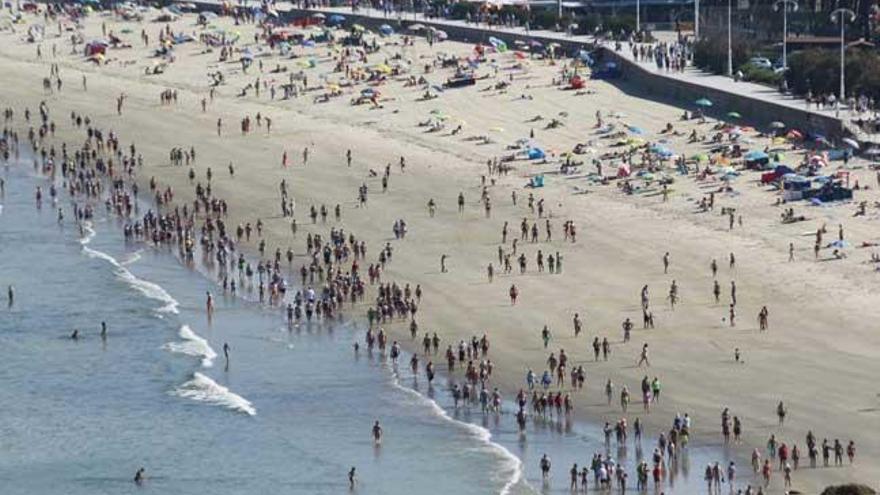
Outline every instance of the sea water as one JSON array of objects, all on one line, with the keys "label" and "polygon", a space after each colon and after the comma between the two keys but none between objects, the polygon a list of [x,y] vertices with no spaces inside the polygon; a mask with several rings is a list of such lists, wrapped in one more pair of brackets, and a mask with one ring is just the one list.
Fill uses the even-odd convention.
[{"label": "sea water", "polygon": [[[598,427],[568,422],[530,422],[524,435],[519,431],[511,414],[483,416],[476,408],[454,410],[444,377],[429,388],[423,377],[413,377],[406,365],[395,366],[377,354],[354,352],[353,343],[364,339],[360,321],[315,322],[289,329],[281,312],[239,298],[215,296],[216,313],[209,322],[204,311],[206,292],[222,292],[210,276],[184,266],[164,248],[124,243],[118,218],[100,214],[80,229],[72,220],[69,197],[37,207],[33,190],[47,180],[34,175],[26,165],[4,167],[7,190],[0,202],[0,289],[15,285],[15,303],[0,309],[0,485],[2,494],[119,494],[132,493],[217,494],[348,494],[347,471],[356,466],[359,494],[482,494],[568,492],[567,472],[573,461],[583,465],[595,451],[605,451]],[[548,484],[542,481],[537,460],[546,452],[554,461],[554,477]],[[687,476],[687,462],[677,481],[683,494],[695,490],[702,474]],[[386,431],[381,445],[374,445],[370,427],[378,419]],[[135,470],[145,467],[148,480],[140,487],[132,482]],[[701,467],[708,454],[692,449],[689,462]],[[59,225],[56,207],[63,206],[68,218]],[[108,339],[100,339],[101,321],[108,325]],[[224,342],[231,349],[228,364],[223,354]],[[69,337],[78,328],[79,340]]]}]

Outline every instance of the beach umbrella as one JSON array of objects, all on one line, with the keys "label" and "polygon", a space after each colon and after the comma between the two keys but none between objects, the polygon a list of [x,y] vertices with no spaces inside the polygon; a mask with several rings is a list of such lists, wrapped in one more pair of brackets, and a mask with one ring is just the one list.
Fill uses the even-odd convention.
[{"label": "beach umbrella", "polygon": [[729,118],[734,119],[738,119],[742,117],[740,113],[734,111],[732,112],[728,112],[727,115]]},{"label": "beach umbrella", "polygon": [[385,36],[389,36],[393,34],[394,32],[393,28],[390,25],[386,24],[382,24],[379,28],[379,33]]},{"label": "beach umbrella", "polygon": [[856,150],[860,149],[860,146],[858,142],[853,139],[849,138],[843,138],[842,140],[843,142],[851,147]]},{"label": "beach umbrella", "polygon": [[701,98],[697,100],[696,99],[695,103],[697,106],[704,107],[710,107],[714,104],[711,101],[706,98]]},{"label": "beach umbrella", "polygon": [[414,31],[415,32],[420,31],[425,29],[425,25],[418,23],[410,25],[406,28],[410,31]]},{"label": "beach umbrella", "polygon": [[783,122],[779,121],[775,121],[770,123],[770,127],[773,128],[778,129],[782,129],[786,127],[786,126]]},{"label": "beach umbrella", "polygon": [[448,39],[448,35],[446,31],[440,30],[436,30],[434,36],[436,40],[441,41]]},{"label": "beach umbrella", "polygon": [[709,157],[704,153],[699,153],[694,155],[693,156],[692,154],[691,159],[696,161],[699,162],[703,162],[708,161]]},{"label": "beach umbrella", "polygon": [[327,17],[322,13],[316,13],[311,16],[311,17],[317,19],[324,19]]},{"label": "beach umbrella", "polygon": [[335,14],[330,16],[326,23],[332,26],[343,24],[345,21],[345,17],[341,15],[337,14]]},{"label": "beach umbrella", "polygon": [[355,31],[361,32],[366,30],[364,26],[360,24],[353,24],[351,27],[352,30]]},{"label": "beach umbrella", "polygon": [[869,156],[876,156],[880,155],[880,148],[871,148],[864,151],[863,154]]}]

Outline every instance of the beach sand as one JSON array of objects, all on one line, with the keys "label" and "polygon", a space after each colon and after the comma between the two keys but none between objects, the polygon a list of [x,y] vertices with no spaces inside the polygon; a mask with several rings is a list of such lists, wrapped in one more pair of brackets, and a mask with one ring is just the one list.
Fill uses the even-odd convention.
[{"label": "beach sand", "polygon": [[[732,182],[735,194],[717,194],[713,213],[696,213],[696,201],[719,184],[676,175],[668,203],[658,195],[625,195],[615,185],[592,185],[584,176],[595,169],[589,164],[612,144],[595,134],[595,112],[600,109],[608,120],[643,128],[650,142],[668,121],[685,134],[667,143],[676,152],[689,156],[708,147],[684,142],[693,127],[708,135],[712,124],[678,121],[683,108],[636,97],[637,80],[625,91],[606,82],[590,81],[587,86],[594,94],[578,94],[550,84],[561,66],[535,60],[524,70],[512,70],[512,54],[496,55],[498,80],[488,63],[476,71],[491,77],[470,88],[443,91],[436,100],[417,102],[423,90],[394,79],[381,87],[383,108],[349,105],[364,85],[343,89],[345,95],[320,104],[312,103],[320,89],[290,100],[269,100],[269,90],[239,98],[239,90],[257,77],[282,83],[288,75],[268,73],[277,63],[299,72],[297,61],[263,56],[264,74],[254,65],[245,76],[237,62],[217,63],[219,49],[207,54],[199,42],[182,45],[163,75],[143,75],[153,63],[137,34],[144,27],[153,40],[163,24],[126,22],[94,15],[85,20],[86,39],[100,36],[103,21],[135,47],[108,50],[108,64],[98,66],[72,54],[67,39],[46,35],[40,61],[21,33],[0,32],[0,104],[22,111],[48,101],[54,121],[63,123],[52,142],[78,143],[83,134],[68,134],[70,111],[90,116],[99,127],[120,133],[124,148],[133,140],[146,163],[138,173],[145,193],[150,176],[174,190],[176,203],[193,199],[187,166],[172,167],[167,157],[171,147],[196,148],[196,179],[204,184],[207,167],[213,169],[213,193],[230,203],[229,227],[263,219],[268,253],[295,249],[294,270],[305,263],[305,235],[340,227],[367,241],[367,260],[374,260],[383,244],[390,241],[395,251],[382,280],[422,287],[424,294],[417,317],[421,331],[438,332],[445,346],[486,333],[490,340],[495,382],[510,399],[523,384],[527,367],[542,372],[550,351],[566,350],[571,363],[587,370],[587,391],[574,393],[576,417],[602,424],[623,417],[617,399],[605,406],[604,381],[628,386],[635,399],[626,418],[645,420],[649,439],[670,427],[674,413],[689,413],[694,420],[692,443],[721,446],[720,413],[725,406],[743,421],[743,445],[729,447],[738,460],[740,483],[751,477],[747,460],[752,448],[764,449],[770,433],[802,450],[801,469],[794,474],[794,487],[808,494],[837,481],[875,482],[880,472],[880,441],[872,434],[880,423],[878,389],[880,337],[875,327],[880,311],[870,249],[847,248],[848,259],[821,262],[813,260],[813,231],[827,223],[826,243],[837,238],[837,224],[843,223],[849,244],[880,240],[876,207],[853,219],[854,203],[814,207],[792,204],[808,221],[783,226],[775,193],[757,183],[758,173],[748,171]],[[540,146],[558,154],[591,140],[598,153],[575,157],[587,161],[575,175],[558,175],[558,163],[513,162],[513,171],[488,187],[493,206],[488,219],[479,200],[487,160],[508,153],[504,148],[533,130]],[[529,261],[528,274],[503,275],[497,257],[503,221],[510,222],[507,251],[522,219],[536,220],[525,205],[529,193],[543,200],[554,229],[554,242],[544,242],[543,220],[539,221],[541,243],[519,242]],[[810,428],[820,439],[856,440],[856,464],[840,469],[808,469],[804,436]],[[448,41],[429,47],[422,38],[403,50],[417,78],[436,53],[470,54],[472,46]],[[312,87],[334,67],[325,44],[314,49],[296,47],[293,53],[317,58],[318,68],[304,70]],[[644,415],[637,400],[640,380],[647,375],[663,381],[663,398]],[[285,178],[291,186],[300,231],[292,237],[288,219],[280,217],[278,185]],[[537,273],[534,258],[539,248],[545,254],[562,253],[562,274]],[[641,330],[640,288],[649,285],[656,329]],[[271,135],[263,127],[243,136],[239,131],[240,118],[259,113],[273,120]],[[227,80],[202,114],[199,101],[208,95],[208,72],[221,69]],[[45,94],[40,83],[52,62],[60,64],[63,91]],[[609,361],[594,363],[590,344],[595,335],[613,342]],[[445,129],[434,133],[418,126],[435,109],[449,117]],[[397,340],[417,350],[404,321],[385,326]],[[726,323],[731,279],[737,282],[737,327]],[[307,208],[324,204],[332,211],[327,223],[311,224]],[[722,303],[713,302],[710,261],[718,259]],[[253,41],[254,25],[233,26],[223,17],[214,23],[242,32],[241,46]],[[730,231],[720,209],[734,206],[744,223]],[[577,243],[562,241],[562,223],[571,219],[578,229]],[[770,331],[759,333],[756,314],[765,304],[770,310]],[[674,278],[682,298],[673,312],[664,298]],[[401,218],[409,225],[406,240],[394,241],[391,224]],[[622,343],[621,322],[629,316],[636,324],[631,343]],[[178,104],[160,106],[159,93],[167,88],[179,91]],[[369,170],[381,173],[388,162],[392,170],[387,193]],[[635,367],[644,341],[650,345],[651,368]],[[199,32],[191,15],[171,25],[176,31]],[[514,81],[506,92],[482,90],[513,73]],[[790,411],[783,428],[776,423],[775,406],[782,399]],[[358,208],[356,189],[364,182],[370,187],[367,207]],[[524,189],[529,176],[545,172],[545,188]],[[862,185],[875,185],[872,170],[853,170]],[[584,322],[584,332],[575,340],[571,320],[576,311]],[[369,60],[378,64],[402,47],[388,46]],[[543,349],[540,332],[545,324],[554,333],[548,349]],[[880,200],[874,189],[856,192],[856,200]],[[425,77],[440,85],[451,72],[442,69]],[[512,307],[507,294],[512,283],[520,290],[518,302]],[[439,204],[436,216],[430,219],[425,205],[431,197]],[[115,98],[126,94],[123,116],[116,116]],[[458,213],[455,200],[461,191],[466,197],[466,211]],[[772,493],[782,493],[782,476],[774,473]],[[565,122],[561,129],[543,129],[552,117]],[[332,221],[333,205],[342,205],[342,221]],[[487,282],[486,265],[495,265],[495,282]],[[663,253],[671,255],[669,274],[663,274]],[[788,262],[788,242],[794,242],[796,261]],[[448,273],[440,273],[440,256],[447,254]],[[292,166],[282,169],[281,156],[287,150]],[[346,167],[345,150],[353,149],[353,165]],[[222,138],[215,131],[218,117],[225,123]],[[306,145],[311,150],[307,166],[300,159]],[[406,172],[399,172],[398,157],[406,156]],[[731,251],[737,256],[734,270],[726,264]],[[488,136],[492,142],[478,145],[473,136]],[[234,179],[225,171],[229,161],[235,164]],[[767,139],[755,138],[753,148],[763,148]],[[458,136],[449,133],[461,121],[465,122]],[[732,360],[738,346],[745,363]],[[88,91],[82,90],[81,73],[88,77]],[[360,304],[353,313],[362,317],[367,305]],[[518,206],[512,206],[511,191],[518,192]],[[51,44],[58,44],[58,57],[51,57]],[[434,361],[445,370],[442,353]],[[256,253],[255,238],[245,247]],[[617,166],[605,163],[606,176]],[[788,164],[800,158],[789,151]]]}]

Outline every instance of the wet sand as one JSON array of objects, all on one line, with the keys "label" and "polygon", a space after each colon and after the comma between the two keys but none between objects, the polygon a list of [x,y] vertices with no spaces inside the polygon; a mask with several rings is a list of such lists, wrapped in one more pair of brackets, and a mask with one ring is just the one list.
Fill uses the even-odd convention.
[{"label": "wet sand", "polygon": [[[395,252],[382,280],[421,285],[424,293],[417,317],[421,330],[440,334],[444,346],[487,333],[497,382],[510,398],[524,383],[525,369],[544,370],[548,353],[564,348],[573,365],[583,364],[587,372],[587,391],[574,394],[577,417],[600,423],[623,417],[616,400],[606,407],[603,386],[608,377],[637,396],[642,376],[659,377],[663,384],[662,400],[645,416],[634,403],[627,417],[642,416],[651,438],[670,425],[675,412],[688,413],[695,419],[691,440],[702,445],[721,445],[720,414],[724,406],[743,420],[744,444],[735,448],[741,481],[750,475],[746,459],[752,448],[764,448],[770,433],[802,450],[801,466],[807,465],[804,436],[809,428],[821,438],[857,441],[856,465],[842,469],[802,469],[794,474],[795,488],[811,493],[830,483],[853,480],[869,482],[880,474],[880,443],[869,433],[876,429],[880,407],[875,380],[880,339],[872,323],[880,313],[870,249],[848,248],[845,260],[813,261],[813,231],[827,223],[826,243],[837,238],[837,225],[843,222],[849,244],[878,241],[876,190],[856,191],[856,201],[869,200],[868,216],[853,219],[854,203],[814,207],[792,204],[808,221],[781,225],[775,194],[757,183],[758,173],[748,171],[732,183],[737,193],[716,195],[715,213],[695,213],[697,200],[717,185],[670,173],[676,179],[668,203],[659,195],[624,195],[615,185],[593,186],[585,177],[591,159],[612,148],[594,132],[595,111],[623,113],[616,121],[645,129],[645,140],[656,140],[667,121],[684,133],[666,146],[687,156],[707,150],[705,145],[684,143],[692,128],[709,135],[712,123],[678,122],[683,108],[632,97],[605,82],[588,82],[592,95],[561,90],[550,83],[560,68],[535,59],[526,70],[511,70],[513,55],[494,55],[499,71],[484,63],[476,72],[491,77],[470,88],[442,92],[437,100],[416,102],[424,90],[392,80],[381,87],[383,109],[349,105],[363,86],[357,86],[327,103],[312,103],[320,89],[288,101],[270,101],[268,90],[238,98],[240,89],[255,78],[287,80],[268,71],[278,63],[299,72],[297,60],[261,56],[266,71],[241,74],[237,62],[221,63],[199,43],[184,44],[163,75],[143,75],[152,62],[136,35],[143,26],[154,40],[161,24],[120,22],[92,15],[86,22],[87,39],[100,36],[102,20],[113,30],[133,29],[122,36],[136,48],[108,50],[108,64],[97,68],[52,35],[42,44],[43,60],[20,34],[0,33],[2,105],[34,108],[45,98],[56,122],[68,121],[70,110],[89,115],[101,126],[135,141],[146,162],[139,175],[144,191],[151,175],[175,190],[175,202],[192,198],[187,167],[169,164],[169,148],[196,146],[196,178],[204,183],[207,166],[212,168],[214,194],[230,202],[229,226],[262,219],[268,254],[291,246],[298,255],[293,268],[303,265],[307,232],[326,234],[336,225],[367,241],[367,259],[375,259],[381,246],[391,241]],[[542,148],[559,154],[589,140],[598,153],[576,156],[586,162],[574,176],[557,175],[558,163],[513,162],[514,170],[488,189],[494,206],[488,219],[479,200],[486,159],[510,153],[503,148],[533,130]],[[543,199],[554,228],[554,242],[544,242],[544,220],[539,221],[541,243],[518,243],[530,262],[527,274],[502,275],[497,256],[503,221],[510,222],[507,251],[523,217],[536,220],[525,204],[529,192]],[[472,46],[446,42],[430,47],[421,39],[405,50],[417,78],[436,53],[470,54]],[[295,238],[279,210],[278,184],[284,177],[292,187],[299,230]],[[333,67],[326,44],[313,49],[294,48],[294,53],[317,58],[317,68],[304,70],[312,87]],[[564,256],[562,274],[536,273],[537,250]],[[639,290],[648,283],[656,329],[641,330]],[[228,80],[202,114],[199,101],[208,94],[208,72],[220,68]],[[259,112],[273,120],[271,135],[262,126],[244,137],[239,131],[239,119]],[[62,91],[46,95],[40,84],[52,61],[61,65]],[[590,344],[595,335],[612,341],[611,360],[594,364]],[[448,116],[446,129],[432,133],[417,125],[435,109]],[[737,326],[731,329],[726,322],[730,280],[737,282]],[[332,211],[326,224],[311,225],[307,208],[324,204]],[[722,303],[713,302],[710,261],[718,259]],[[399,322],[384,327],[412,348],[407,323]],[[214,22],[242,32],[242,45],[253,39],[254,26],[233,26],[228,18]],[[744,219],[730,232],[720,208],[730,206]],[[391,224],[402,217],[409,224],[407,239],[395,242]],[[759,333],[756,314],[764,304],[770,310],[770,331]],[[673,312],[664,298],[674,278],[682,299]],[[176,88],[180,96],[177,105],[160,106],[159,91]],[[623,345],[621,323],[627,316],[637,324],[631,342]],[[650,343],[650,369],[636,368],[642,342]],[[482,90],[512,73],[515,81],[506,92]],[[562,223],[575,221],[577,244],[562,241]],[[782,399],[790,410],[784,427],[777,427],[775,405]],[[369,170],[381,173],[388,162],[392,171],[387,193]],[[874,186],[872,170],[853,170],[851,180]],[[364,182],[370,187],[367,208],[357,207],[357,188]],[[545,188],[523,188],[531,175],[545,172]],[[198,31],[191,16],[173,24],[173,30]],[[539,331],[547,324],[554,334],[548,350],[543,349]],[[369,59],[373,65],[401,49],[391,45]],[[585,331],[575,340],[570,319],[578,312]],[[126,93],[123,117],[116,116],[115,97]],[[431,197],[439,204],[436,216],[430,219],[425,205]],[[506,294],[515,283],[521,295],[513,307]],[[456,198],[461,191],[467,199],[464,214],[457,213]],[[552,117],[565,122],[561,129],[543,129]],[[670,273],[663,274],[662,255],[671,254]],[[450,71],[425,76],[440,85]],[[333,222],[332,208],[342,205],[342,222]],[[495,265],[495,282],[487,282],[486,265]],[[282,151],[287,150],[293,166],[281,168]],[[448,273],[440,273],[440,256],[448,254]],[[742,349],[744,365],[732,361],[735,347]],[[794,242],[796,261],[788,263],[788,242]],[[345,149],[353,149],[353,167],[345,166]],[[223,137],[216,137],[216,118],[224,119]],[[302,166],[302,149],[310,148],[309,165]],[[736,268],[726,266],[729,252],[736,253]],[[772,492],[781,492],[781,476],[775,475]],[[398,157],[406,156],[406,172],[399,172]],[[490,144],[477,144],[473,136],[489,136]],[[236,165],[234,180],[225,169],[230,161]],[[88,92],[81,88],[81,72],[88,76]],[[762,148],[768,140],[754,137],[754,148]],[[58,43],[58,58],[51,58],[51,43]],[[518,206],[511,205],[511,191],[518,192]],[[448,135],[463,120],[462,133]],[[800,157],[787,151],[786,164]],[[256,253],[254,237],[245,247]],[[59,133],[54,142],[73,138]],[[617,167],[605,163],[605,174]]]}]

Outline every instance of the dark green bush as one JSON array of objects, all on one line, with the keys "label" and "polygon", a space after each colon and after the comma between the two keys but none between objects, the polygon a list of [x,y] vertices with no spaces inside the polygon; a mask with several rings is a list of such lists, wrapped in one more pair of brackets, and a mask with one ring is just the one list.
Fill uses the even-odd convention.
[{"label": "dark green bush", "polygon": [[[795,53],[789,56],[789,71],[787,75],[788,84],[792,91],[802,95],[811,90],[814,95],[825,94],[836,94],[839,90],[839,77],[840,65],[839,52],[835,50],[812,49]],[[866,95],[880,98],[880,55],[872,51],[861,49],[847,49],[845,72],[847,94],[852,95]]]}]

